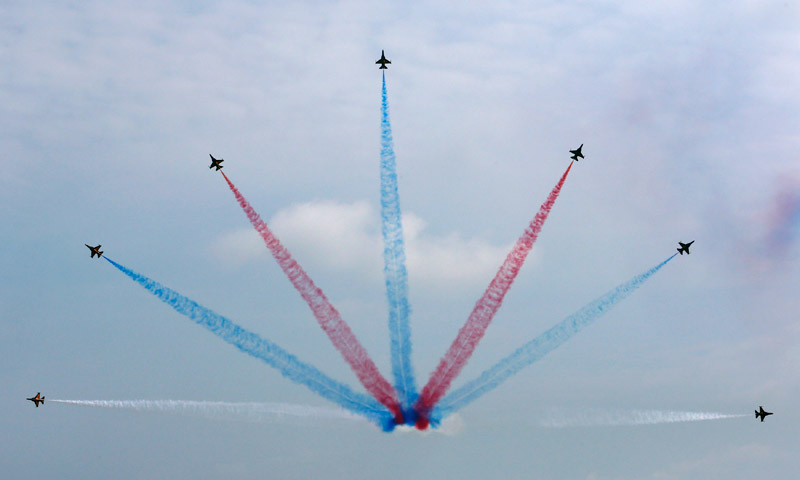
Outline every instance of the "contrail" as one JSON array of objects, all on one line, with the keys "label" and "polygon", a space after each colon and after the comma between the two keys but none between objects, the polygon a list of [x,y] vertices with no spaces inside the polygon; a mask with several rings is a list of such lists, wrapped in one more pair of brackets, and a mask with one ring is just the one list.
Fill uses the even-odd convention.
[{"label": "contrail", "polygon": [[360,343],[348,325],[322,292],[271,231],[252,206],[234,185],[223,171],[220,171],[244,212],[290,281],[311,309],[320,326],[325,332],[335,347],[349,365],[368,392],[391,411],[395,418],[395,423],[403,423],[402,411],[394,388],[382,375],[365,349]]},{"label": "contrail", "polygon": [[433,417],[442,418],[468,404],[496,387],[523,368],[535,362],[571,338],[626,298],[677,255],[676,253],[646,272],[636,276],[600,297],[566,318],[542,334],[527,343],[485,371],[478,377],[447,395],[436,407]]},{"label": "contrail", "polygon": [[408,295],[408,280],[405,262],[405,253],[397,179],[395,156],[389,112],[385,74],[382,83],[381,147],[380,175],[381,179],[381,209],[385,282],[389,309],[389,325],[391,348],[391,360],[396,389],[404,411],[406,423],[414,423],[413,413],[410,407],[418,397],[411,360],[411,333],[409,321],[410,309]]},{"label": "contrail", "polygon": [[604,426],[623,426],[650,425],[672,423],[704,421],[748,417],[750,414],[729,414],[713,412],[670,411],[652,410],[580,410],[578,411],[560,411],[551,413],[547,418],[541,420],[539,424],[544,427],[555,428]]},{"label": "contrail", "polygon": [[537,238],[563,186],[572,165],[568,167],[514,247],[507,257],[481,298],[478,301],[469,317],[423,389],[415,407],[420,416],[419,425],[422,429],[427,426],[427,418],[435,404],[444,396],[453,380],[467,363],[499,308]]},{"label": "contrail", "polygon": [[384,407],[369,396],[355,392],[348,386],[332,379],[314,367],[301,361],[296,357],[272,342],[246,330],[228,319],[155,281],[133,271],[119,264],[107,257],[103,257],[111,264],[172,308],[244,352],[263,361],[276,369],[284,376],[297,383],[302,384],[323,397],[328,399],[349,410],[367,417],[385,429],[391,429],[392,420]]},{"label": "contrail", "polygon": [[174,413],[213,419],[223,419],[242,420],[256,422],[268,422],[288,418],[334,419],[361,420],[364,418],[340,409],[283,403],[235,402],[167,400],[73,400],[57,399],[47,401],[58,403],[96,408],[132,410],[142,412],[153,412]]}]

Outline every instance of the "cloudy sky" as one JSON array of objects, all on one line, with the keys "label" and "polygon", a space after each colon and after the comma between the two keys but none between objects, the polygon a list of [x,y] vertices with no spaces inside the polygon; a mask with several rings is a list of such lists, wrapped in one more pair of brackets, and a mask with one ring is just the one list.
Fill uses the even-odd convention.
[{"label": "cloudy sky", "polygon": [[[554,2],[340,2],[10,2],[0,4],[0,142],[5,159],[1,176],[0,322],[0,467],[11,478],[485,478],[632,479],[791,478],[800,467],[797,432],[800,359],[800,133],[800,8],[793,2]],[[586,158],[574,166],[541,237],[457,386],[596,297],[672,255],[678,241],[696,240],[691,257],[677,257],[624,303],[562,347],[460,412],[448,434],[382,433],[366,422],[337,417],[218,418],[83,408],[49,402],[37,410],[23,399],[40,391],[50,399],[134,399],[280,403],[324,409],[333,405],[231,347],[168,308],[105,263],[89,259],[84,243],[102,243],[106,255],[197,300],[284,347],[339,380],[361,387],[251,228],[220,176],[208,170],[208,153],[224,158],[227,173],[341,312],[386,376],[390,374],[386,303],[383,290],[379,208],[380,74],[374,63],[383,48],[392,62],[387,79],[407,245],[412,315],[413,360],[420,383],[426,380],[512,245],[569,163],[567,151],[583,143]],[[777,413],[762,425],[747,417],[680,424],[548,427],[560,414],[653,410],[747,414],[760,404]]]}]

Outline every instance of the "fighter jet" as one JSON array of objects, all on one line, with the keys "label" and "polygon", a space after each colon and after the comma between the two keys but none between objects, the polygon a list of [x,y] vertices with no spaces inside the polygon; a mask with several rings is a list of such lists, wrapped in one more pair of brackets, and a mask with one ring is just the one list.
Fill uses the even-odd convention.
[{"label": "fighter jet", "polygon": [[682,256],[684,252],[688,255],[690,254],[689,249],[689,248],[694,242],[694,240],[690,242],[685,244],[686,243],[679,242],[680,247],[676,249]]},{"label": "fighter jet", "polygon": [[210,169],[216,167],[216,171],[218,171],[224,167],[220,164],[225,160],[223,159],[216,159],[210,154],[211,159],[212,163],[209,167]]},{"label": "fighter jet", "polygon": [[392,64],[390,63],[392,62],[385,58],[384,52],[382,49],[382,53],[381,58],[375,63],[382,65],[378,68],[381,69],[387,69],[386,64]]},{"label": "fighter jet", "polygon": [[769,415],[772,415],[773,413],[765,411],[761,405],[760,407],[760,411],[758,410],[755,411],[755,418],[759,418],[760,416],[761,422],[764,422],[765,417]]},{"label": "fighter jet", "polygon": [[32,401],[38,409],[39,403],[43,404],[45,402],[45,398],[44,396],[40,396],[40,392],[39,391],[35,397],[27,398],[27,400]]},{"label": "fighter jet", "polygon": [[103,253],[103,252],[99,250],[101,247],[101,245],[97,245],[96,247],[92,247],[87,244],[84,245],[91,250],[90,258],[94,258],[96,254],[98,258],[102,257]]},{"label": "fighter jet", "polygon": [[583,158],[584,158],[584,156],[581,151],[583,146],[583,144],[582,144],[575,150],[570,150],[570,153],[572,153],[571,159],[578,161],[578,157]]}]

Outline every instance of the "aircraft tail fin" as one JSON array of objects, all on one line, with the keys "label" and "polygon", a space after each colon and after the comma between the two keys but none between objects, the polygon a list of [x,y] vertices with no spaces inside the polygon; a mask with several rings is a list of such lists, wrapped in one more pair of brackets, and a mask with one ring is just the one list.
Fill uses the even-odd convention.
[{"label": "aircraft tail fin", "polygon": [[758,418],[759,414],[759,413],[756,409],[755,411],[755,418]]}]

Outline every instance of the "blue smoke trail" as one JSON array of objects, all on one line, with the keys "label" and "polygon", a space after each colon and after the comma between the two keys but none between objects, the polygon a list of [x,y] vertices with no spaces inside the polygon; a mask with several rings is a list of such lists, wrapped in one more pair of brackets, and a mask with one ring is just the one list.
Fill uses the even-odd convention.
[{"label": "blue smoke trail", "polygon": [[675,257],[676,253],[648,271],[633,278],[590,303],[512,353],[471,381],[443,398],[433,411],[432,419],[439,420],[489,392],[523,368],[535,362],[571,338],[626,298],[668,262]]},{"label": "blue smoke trail", "polygon": [[242,328],[226,318],[184,296],[179,293],[125,267],[106,257],[103,257],[114,266],[175,310],[200,325],[243,352],[261,360],[278,370],[283,376],[297,383],[304,385],[314,392],[346,409],[366,417],[385,429],[391,429],[393,425],[393,418],[386,408],[369,396],[355,392],[348,386],[332,379],[314,367],[301,361],[274,343]]},{"label": "blue smoke trail", "polygon": [[384,267],[386,290],[389,308],[389,321],[392,369],[395,380],[395,384],[407,423],[415,421],[411,406],[418,397],[410,358],[411,352],[411,334],[409,322],[410,308],[408,298],[408,284],[397,179],[395,156],[389,114],[386,84],[384,73],[382,85],[381,150],[381,200],[382,234],[384,242]]}]

